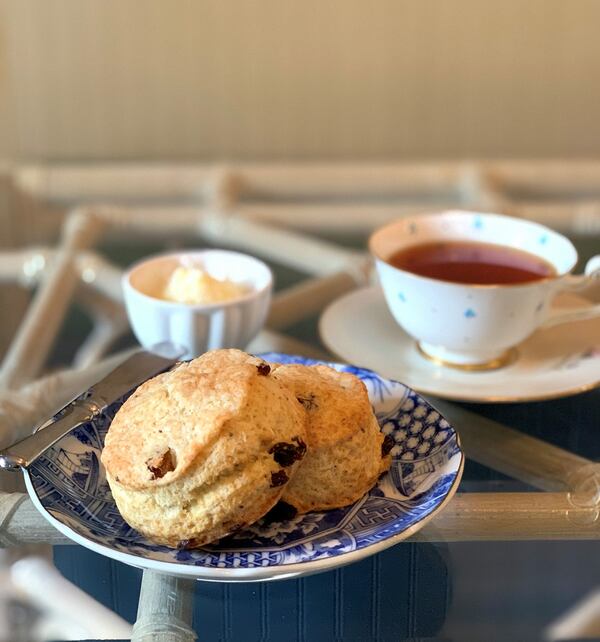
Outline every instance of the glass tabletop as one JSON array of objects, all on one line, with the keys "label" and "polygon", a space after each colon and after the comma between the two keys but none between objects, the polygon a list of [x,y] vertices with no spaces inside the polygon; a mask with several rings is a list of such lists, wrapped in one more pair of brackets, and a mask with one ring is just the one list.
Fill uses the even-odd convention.
[{"label": "glass tabletop", "polygon": [[[194,618],[203,640],[360,640],[445,639],[532,640],[600,584],[600,523],[598,519],[598,469],[595,463],[600,459],[600,389],[575,396],[543,402],[504,404],[463,404],[430,398],[456,426],[468,457],[458,494],[442,515],[415,537],[356,564],[319,575],[269,583],[233,585],[197,582]],[[135,619],[141,572],[73,545],[54,548],[55,564],[70,579],[129,620]],[[67,360],[88,329],[81,313],[73,308],[52,357],[56,364]],[[101,250],[122,266],[160,248],[109,244]],[[316,316],[287,328],[286,333],[326,352],[318,334]],[[277,288],[287,287],[305,277],[287,268],[274,266]],[[575,239],[583,261],[598,248],[597,239]],[[336,237],[336,241],[352,247],[363,247],[365,239]],[[133,342],[130,336],[118,348]]]}]

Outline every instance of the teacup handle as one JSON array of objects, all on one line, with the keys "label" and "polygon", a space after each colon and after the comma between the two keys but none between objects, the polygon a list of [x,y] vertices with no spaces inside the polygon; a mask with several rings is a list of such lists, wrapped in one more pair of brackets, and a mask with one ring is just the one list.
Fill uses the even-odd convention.
[{"label": "teacup handle", "polygon": [[[584,274],[580,275],[572,275],[567,278],[562,289],[570,291],[578,291],[590,287],[592,284],[600,282],[600,255],[596,255],[589,260],[585,267]],[[600,315],[600,304],[595,305],[584,309],[565,312],[558,312],[551,315],[541,326],[548,327],[564,323],[589,319]]]}]

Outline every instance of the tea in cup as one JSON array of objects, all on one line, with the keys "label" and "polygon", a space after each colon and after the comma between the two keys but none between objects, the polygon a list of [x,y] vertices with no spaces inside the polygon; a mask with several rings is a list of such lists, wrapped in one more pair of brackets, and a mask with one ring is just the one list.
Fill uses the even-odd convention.
[{"label": "tea in cup", "polygon": [[424,355],[442,364],[468,369],[487,369],[505,365],[515,356],[514,347],[541,326],[600,316],[600,304],[581,310],[559,313],[551,312],[551,301],[561,290],[582,288],[600,274],[600,255],[591,259],[586,268],[587,275],[575,276],[571,274],[578,258],[573,244],[565,237],[546,227],[527,220],[495,214],[483,214],[461,211],[402,218],[373,232],[369,243],[387,304],[396,321],[413,338]]}]

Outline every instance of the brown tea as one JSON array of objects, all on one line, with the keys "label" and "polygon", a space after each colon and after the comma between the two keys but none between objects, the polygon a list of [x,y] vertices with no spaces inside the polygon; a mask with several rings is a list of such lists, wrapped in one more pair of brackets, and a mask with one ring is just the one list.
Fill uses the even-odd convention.
[{"label": "brown tea", "polygon": [[418,275],[440,280],[459,283],[487,285],[527,283],[556,275],[554,267],[539,257],[524,251],[501,245],[463,241],[441,241],[411,246],[395,252],[387,261],[391,265]]}]

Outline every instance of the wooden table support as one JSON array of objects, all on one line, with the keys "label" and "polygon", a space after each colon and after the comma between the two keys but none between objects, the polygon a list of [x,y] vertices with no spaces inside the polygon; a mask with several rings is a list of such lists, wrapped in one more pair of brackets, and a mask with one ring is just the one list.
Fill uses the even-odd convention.
[{"label": "wooden table support", "polygon": [[197,639],[192,626],[193,605],[195,586],[195,580],[178,578],[146,570],[143,575],[137,617],[133,630],[132,642],[193,642]]},{"label": "wooden table support", "polygon": [[89,213],[75,212],[64,223],[62,236],[63,242],[50,267],[42,276],[40,285],[14,340],[11,344],[4,360],[0,374],[0,389],[17,389],[37,376],[41,370],[69,306],[70,296],[76,288],[79,278],[74,266],[78,251],[89,248],[101,231],[101,223]]},{"label": "wooden table support", "polygon": [[[567,492],[543,493],[472,492],[456,494],[447,507],[421,530],[411,537],[411,541],[450,542],[479,541],[511,541],[539,539],[550,540],[600,540],[600,522],[598,509],[575,506]],[[54,528],[40,515],[26,495],[0,492],[0,546],[48,542],[53,545],[72,544],[70,540]],[[7,513],[6,518],[2,522],[3,513]]]},{"label": "wooden table support", "polygon": [[[454,425],[459,427],[459,436],[467,457],[493,469],[545,491],[569,491],[577,493],[593,478],[597,479],[596,485],[600,485],[600,465],[580,456],[465,409],[453,403],[436,398],[431,402]],[[589,501],[600,509],[600,487],[596,496],[591,495]]]},{"label": "wooden table support", "polygon": [[[311,275],[310,279],[275,295],[268,326],[252,344],[254,350],[277,350],[321,357],[318,347],[305,345],[281,332],[290,325],[320,311],[330,300],[370,279],[364,255],[308,234],[312,231],[365,233],[374,226],[433,205],[419,197],[435,194],[439,203],[481,210],[498,209],[564,230],[592,236],[600,231],[600,200],[590,197],[570,203],[514,197],[517,192],[559,195],[566,187],[594,195],[600,182],[600,162],[564,163],[488,162],[478,163],[451,163],[273,166],[247,163],[218,169],[210,165],[171,166],[105,165],[94,167],[15,167],[9,173],[16,187],[30,198],[80,207],[65,219],[60,245],[53,251],[42,249],[3,253],[0,257],[0,282],[39,286],[0,371],[0,440],[4,445],[26,435],[42,416],[46,416],[115,365],[122,355],[96,363],[125,328],[119,270],[92,250],[100,234],[166,239],[208,239],[219,245],[236,246]],[[517,493],[458,493],[442,512],[412,537],[411,541],[448,542],[511,540],[600,540],[600,467],[595,463],[444,401],[434,403],[458,428],[467,457],[546,492]],[[194,582],[146,571],[143,576],[138,614],[133,637],[135,642],[187,642],[195,639],[192,623]],[[25,494],[0,492],[0,548],[43,543],[55,545],[72,543],[41,516]],[[92,318],[95,328],[71,365],[96,364],[83,372],[70,371],[46,380],[32,381],[39,376],[71,302],[75,297]],[[26,224],[36,227],[42,219],[40,212]],[[99,204],[100,199],[117,205],[107,207]]]}]

